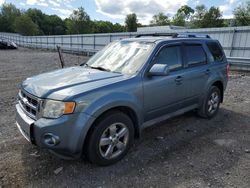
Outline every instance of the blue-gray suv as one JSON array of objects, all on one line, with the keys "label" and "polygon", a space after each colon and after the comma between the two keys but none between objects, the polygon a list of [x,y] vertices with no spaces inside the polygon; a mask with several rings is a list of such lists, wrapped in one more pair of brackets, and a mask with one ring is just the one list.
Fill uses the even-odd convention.
[{"label": "blue-gray suv", "polygon": [[207,35],[185,33],[163,34],[143,34],[133,38],[113,42],[97,53],[86,63],[79,66],[62,69],[28,78],[21,84],[16,105],[16,120],[18,128],[24,137],[33,144],[46,149],[63,158],[78,158],[84,153],[90,161],[99,165],[108,165],[116,162],[124,157],[135,138],[140,136],[142,129],[156,123],[195,109],[199,115],[206,118],[211,118],[216,115],[220,104],[223,100],[223,96],[228,80],[228,63],[221,46],[217,40],[213,40]]}]

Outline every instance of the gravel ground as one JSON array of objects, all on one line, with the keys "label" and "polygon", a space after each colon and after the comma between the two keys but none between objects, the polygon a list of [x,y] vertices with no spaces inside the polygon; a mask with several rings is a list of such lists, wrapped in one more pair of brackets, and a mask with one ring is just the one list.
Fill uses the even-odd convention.
[{"label": "gravel ground", "polygon": [[[21,136],[16,127],[14,105],[19,83],[27,77],[58,68],[59,62],[57,53],[51,52],[22,49],[14,51],[0,51],[0,175],[0,187],[80,187],[198,187],[250,187],[250,76],[237,74],[231,75],[224,101],[218,114],[214,119],[207,120],[196,117],[193,112],[177,117],[145,130],[141,139],[137,141],[126,157],[116,164],[106,167],[99,167],[91,164],[84,159],[73,161],[62,160],[43,150],[31,145]],[[66,54],[65,59],[67,66],[78,64],[87,58]]]}]

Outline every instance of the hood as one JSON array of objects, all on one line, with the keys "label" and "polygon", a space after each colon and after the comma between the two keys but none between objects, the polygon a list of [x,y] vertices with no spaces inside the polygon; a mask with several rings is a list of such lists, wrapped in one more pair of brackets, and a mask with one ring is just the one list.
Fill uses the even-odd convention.
[{"label": "hood", "polygon": [[72,67],[58,70],[46,73],[41,74],[33,77],[28,78],[22,83],[22,88],[28,92],[38,97],[43,98],[48,98],[62,100],[68,96],[72,96],[106,85],[111,84],[118,81],[123,79],[125,77],[121,74],[108,72],[82,67]]}]

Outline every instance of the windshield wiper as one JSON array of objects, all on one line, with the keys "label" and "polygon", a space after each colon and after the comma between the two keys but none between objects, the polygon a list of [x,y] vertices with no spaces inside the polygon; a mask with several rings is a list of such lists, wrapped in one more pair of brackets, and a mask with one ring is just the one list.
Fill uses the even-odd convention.
[{"label": "windshield wiper", "polygon": [[99,66],[97,67],[86,65],[92,69],[97,69],[98,70],[110,72],[110,70]]},{"label": "windshield wiper", "polygon": [[80,65],[80,66],[84,66],[84,65],[88,66],[87,61],[86,59],[85,61],[83,61]]}]

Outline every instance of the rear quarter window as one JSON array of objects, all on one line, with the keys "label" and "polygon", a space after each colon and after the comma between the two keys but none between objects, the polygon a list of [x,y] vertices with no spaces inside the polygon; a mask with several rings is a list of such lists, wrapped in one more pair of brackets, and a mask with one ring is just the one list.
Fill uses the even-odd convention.
[{"label": "rear quarter window", "polygon": [[214,61],[221,62],[222,62],[224,58],[224,54],[221,48],[218,44],[217,42],[207,42],[207,44],[208,48],[212,55],[214,59]]}]

